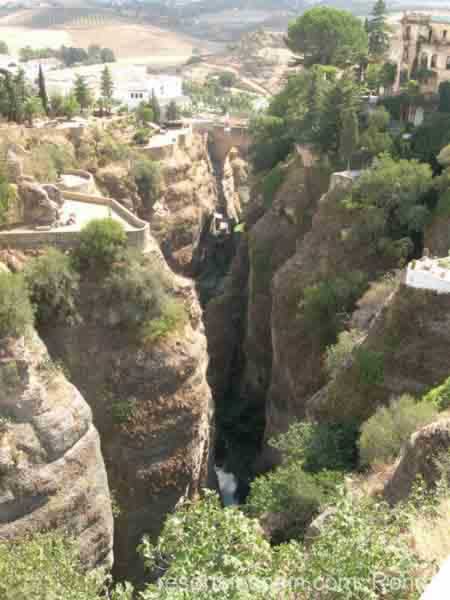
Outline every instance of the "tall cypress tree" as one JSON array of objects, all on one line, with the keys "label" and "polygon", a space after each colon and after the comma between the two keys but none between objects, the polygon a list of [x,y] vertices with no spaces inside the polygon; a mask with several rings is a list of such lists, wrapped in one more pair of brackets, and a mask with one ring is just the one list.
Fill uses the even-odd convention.
[{"label": "tall cypress tree", "polygon": [[154,91],[154,89],[152,93],[151,103],[151,107],[153,111],[153,115],[154,117],[155,123],[160,124],[161,120],[161,108],[158,100]]},{"label": "tall cypress tree", "polygon": [[368,24],[369,30],[369,52],[376,60],[381,60],[389,49],[389,27],[386,21],[386,5],[384,0],[377,0],[372,10],[372,16]]},{"label": "tall cypress tree", "polygon": [[103,107],[106,108],[107,112],[110,112],[113,94],[114,89],[114,85],[110,70],[106,65],[102,71],[101,80],[101,95],[102,101],[101,105],[102,115],[103,113]]},{"label": "tall cypress tree", "polygon": [[49,105],[44,74],[41,65],[39,67],[38,82],[38,86],[39,92],[38,94],[41,100],[43,109],[47,115],[49,111]]}]

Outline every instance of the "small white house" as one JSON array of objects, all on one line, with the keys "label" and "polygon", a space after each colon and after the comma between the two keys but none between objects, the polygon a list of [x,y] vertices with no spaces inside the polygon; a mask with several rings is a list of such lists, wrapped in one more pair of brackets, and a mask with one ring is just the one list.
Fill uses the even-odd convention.
[{"label": "small white house", "polygon": [[163,105],[182,96],[182,78],[174,76],[153,76],[138,75],[125,79],[117,78],[114,82],[114,98],[121,103],[125,105],[130,109],[134,109],[143,102],[148,102],[154,94]]}]

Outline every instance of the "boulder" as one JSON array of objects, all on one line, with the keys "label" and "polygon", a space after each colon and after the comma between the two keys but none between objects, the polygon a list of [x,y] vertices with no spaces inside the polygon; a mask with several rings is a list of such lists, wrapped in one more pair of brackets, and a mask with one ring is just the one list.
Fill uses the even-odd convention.
[{"label": "boulder", "polygon": [[423,478],[427,486],[431,486],[437,482],[443,474],[436,463],[439,456],[450,449],[450,417],[446,417],[421,429],[412,435],[403,450],[390,478],[385,485],[384,495],[388,502],[393,505],[408,497],[418,476]]},{"label": "boulder", "polygon": [[64,203],[64,199],[62,194],[60,190],[56,185],[50,184],[46,184],[41,187],[46,191],[48,196],[50,200],[54,202],[60,207],[62,207]]},{"label": "boulder", "polygon": [[23,216],[25,224],[34,225],[52,225],[57,221],[58,215],[58,204],[54,201],[50,199],[49,195],[42,185],[36,183],[22,180],[19,184],[18,190],[20,199],[23,207]]}]

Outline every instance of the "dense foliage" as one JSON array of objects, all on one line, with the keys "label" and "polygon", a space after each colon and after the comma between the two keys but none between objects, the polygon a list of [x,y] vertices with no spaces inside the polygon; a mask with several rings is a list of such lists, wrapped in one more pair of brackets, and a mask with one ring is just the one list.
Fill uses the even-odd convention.
[{"label": "dense foliage", "polygon": [[29,299],[26,285],[23,277],[19,274],[12,274],[0,272],[0,338],[7,337],[17,337],[24,334],[29,326],[33,324],[33,310]]},{"label": "dense foliage", "polygon": [[158,163],[147,159],[140,159],[135,162],[132,169],[131,174],[136,184],[140,198],[142,199],[143,206],[146,211],[151,211],[154,204],[160,195],[162,183],[161,169]]},{"label": "dense foliage", "polygon": [[373,416],[368,419],[362,426],[359,444],[361,465],[373,465],[391,462],[396,458],[402,446],[417,429],[433,421],[437,415],[437,409],[432,403],[425,401],[417,402],[412,396],[404,395],[392,401],[389,406],[379,408]]},{"label": "dense foliage", "polygon": [[78,267],[82,269],[91,268],[110,269],[115,261],[119,259],[125,250],[127,237],[123,226],[117,221],[112,218],[91,220],[81,231],[79,245],[74,253],[75,260]]},{"label": "dense foliage", "polygon": [[[75,541],[65,537],[56,532],[43,534],[39,534],[30,539],[23,540],[15,543],[7,542],[0,543],[0,595],[3,600],[48,600],[52,599],[77,600],[105,600],[105,574],[99,571],[93,571],[86,573],[81,564]],[[119,586],[110,596],[111,600],[132,600],[131,586],[123,587]]]},{"label": "dense foliage", "polygon": [[310,66],[316,64],[342,66],[356,62],[358,58],[367,53],[367,37],[362,21],[349,12],[325,6],[308,9],[301,17],[289,25],[287,44],[292,51],[303,56],[305,65]]},{"label": "dense foliage", "polygon": [[335,343],[339,332],[343,326],[345,317],[354,307],[355,303],[365,290],[367,286],[367,278],[362,272],[352,272],[344,276],[324,280],[314,285],[306,287],[303,294],[303,299],[300,304],[300,309],[303,314],[306,329],[309,335],[318,340],[323,347]]},{"label": "dense foliage", "polygon": [[79,276],[73,267],[71,258],[56,249],[49,248],[44,255],[29,262],[25,271],[25,276],[29,291],[31,301],[35,307],[37,324],[41,324],[60,322],[72,322],[77,318],[76,301],[79,284]]},{"label": "dense foliage", "polygon": [[[416,160],[395,160],[386,154],[376,159],[372,168],[363,172],[353,187],[350,198],[345,201],[346,206],[351,210],[359,212],[358,224],[352,233],[367,244],[370,244],[375,252],[396,254],[407,256],[412,250],[417,234],[422,232],[431,214],[426,202],[427,194],[432,189],[432,173],[429,165],[420,163]],[[392,244],[397,241],[402,244]]]}]

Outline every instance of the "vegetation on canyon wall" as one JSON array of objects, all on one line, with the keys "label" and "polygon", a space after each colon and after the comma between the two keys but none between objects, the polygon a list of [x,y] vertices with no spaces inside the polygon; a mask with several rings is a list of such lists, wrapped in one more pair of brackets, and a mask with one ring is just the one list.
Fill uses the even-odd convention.
[{"label": "vegetation on canyon wall", "polygon": [[[139,549],[150,574],[136,593],[129,585],[113,587],[103,572],[84,575],[73,541],[62,533],[38,535],[29,540],[0,543],[0,589],[6,598],[62,596],[69,599],[156,600],[310,598],[320,594],[321,600],[418,600],[422,584],[435,573],[437,562],[450,548],[436,538],[436,531],[449,528],[450,460],[445,443],[426,462],[435,473],[429,481],[415,464],[416,482],[405,501],[388,503],[385,484],[415,443],[414,433],[442,419],[445,434],[450,397],[446,345],[442,370],[432,370],[417,383],[403,374],[393,382],[392,364],[404,360],[409,350],[416,371],[424,368],[425,350],[405,333],[409,326],[425,337],[426,303],[430,306],[430,327],[433,337],[448,319],[437,295],[411,297],[390,273],[422,253],[426,231],[436,216],[448,218],[450,169],[446,161],[448,140],[437,129],[450,120],[443,97],[439,113],[413,132],[411,141],[389,125],[394,108],[387,102],[368,116],[363,110],[361,74],[371,60],[370,87],[387,86],[392,77],[384,57],[387,31],[380,0],[366,32],[361,22],[343,11],[322,7],[309,10],[289,29],[288,44],[304,56],[304,71],[290,78],[284,90],[275,96],[267,113],[252,124],[253,143],[251,154],[255,172],[260,179],[259,214],[283,220],[283,225],[297,229],[283,261],[274,261],[274,248],[247,234],[242,235],[249,248],[251,296],[262,295],[271,302],[291,254],[304,271],[294,271],[295,290],[284,326],[294,333],[294,359],[290,365],[263,365],[269,381],[275,369],[287,368],[289,379],[313,366],[314,376],[303,395],[293,388],[297,405],[274,437],[264,440],[276,456],[273,468],[254,477],[245,505],[223,508],[216,493],[206,490],[195,499],[181,501],[168,516],[158,540],[145,537]],[[30,261],[23,274],[0,273],[0,337],[20,337],[35,323],[39,328],[60,323],[70,327],[81,319],[80,296],[95,284],[105,326],[125,335],[139,351],[176,335],[187,321],[186,306],[177,298],[163,269],[126,249],[126,233],[114,220],[91,221],[82,232],[80,247],[66,254],[53,249]],[[298,145],[306,146],[318,156],[321,170],[364,166],[361,177],[344,188],[337,187],[311,207],[305,231],[277,197],[289,182],[289,166]],[[139,163],[131,174],[145,207],[151,208],[160,188],[158,166]],[[135,396],[125,395],[112,402],[113,424],[125,430],[131,418],[139,422]],[[108,136],[94,134],[98,161],[128,154]],[[285,343],[270,304],[265,334],[274,346]],[[274,405],[255,405],[249,425],[273,417]],[[371,295],[376,297],[363,325],[354,322]],[[324,238],[299,237],[323,226]],[[154,470],[144,485],[149,488],[160,474]],[[296,180],[295,197],[306,192],[305,175],[301,190]],[[183,406],[174,402],[173,426]],[[7,435],[8,423],[0,420],[0,436]],[[133,439],[140,453],[148,451],[148,438],[141,446]],[[308,273],[308,243],[314,256]],[[107,403],[113,393],[108,389],[104,393]],[[268,380],[262,394],[270,393]],[[182,372],[196,370],[188,364]],[[410,339],[411,348],[401,348]]]}]

